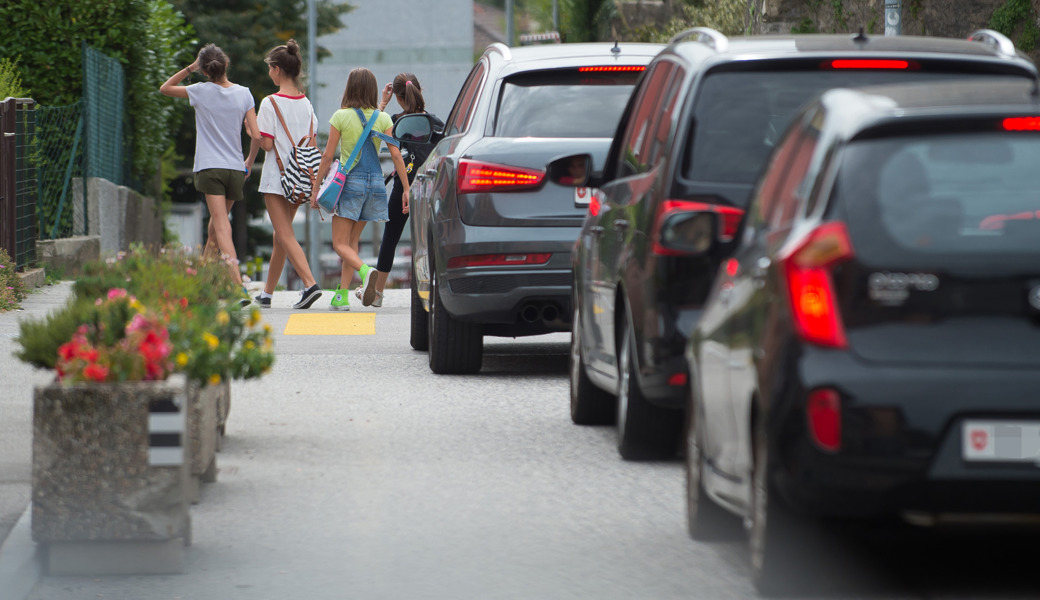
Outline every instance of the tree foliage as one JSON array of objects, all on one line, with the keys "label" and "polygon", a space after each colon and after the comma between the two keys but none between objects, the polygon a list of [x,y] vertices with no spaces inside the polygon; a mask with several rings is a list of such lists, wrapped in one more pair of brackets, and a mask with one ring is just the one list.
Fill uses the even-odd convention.
[{"label": "tree foliage", "polygon": [[16,61],[27,86],[32,88],[35,100],[41,104],[55,106],[78,102],[82,95],[83,74],[82,47],[83,42],[120,61],[125,70],[126,90],[112,91],[126,95],[133,176],[137,181],[150,181],[158,166],[158,158],[171,141],[171,126],[177,118],[171,103],[155,92],[162,80],[156,80],[164,70],[182,61],[190,47],[191,30],[166,0],[111,0],[103,2],[16,0],[5,0],[0,6],[0,19],[7,31],[18,33],[0,37],[0,57]]}]

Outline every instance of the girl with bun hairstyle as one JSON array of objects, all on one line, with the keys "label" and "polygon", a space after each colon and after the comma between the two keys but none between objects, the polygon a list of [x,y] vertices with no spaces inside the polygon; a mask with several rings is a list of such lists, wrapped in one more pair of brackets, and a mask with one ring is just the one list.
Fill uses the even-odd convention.
[{"label": "girl with bun hairstyle", "polygon": [[[229,214],[234,202],[243,199],[243,182],[250,172],[259,148],[260,133],[257,124],[253,98],[248,89],[229,81],[227,75],[230,62],[227,56],[219,47],[211,43],[203,47],[192,64],[171,76],[160,88],[161,93],[170,97],[187,99],[195,110],[196,144],[194,167],[196,189],[204,195],[210,215],[206,252],[218,251],[228,264],[231,277],[240,286],[242,281],[232,235]],[[184,86],[178,85],[193,73],[200,71],[205,75],[208,81]],[[243,126],[251,141],[248,155],[243,161],[243,151],[240,131]]]},{"label": "girl with bun hairstyle", "polygon": [[[407,221],[409,212],[409,202],[405,192],[407,188],[401,185],[400,179],[395,179],[388,206],[389,222],[385,225],[378,256],[375,295],[372,306],[381,307],[388,274],[393,266],[396,249]],[[419,82],[413,73],[401,73],[395,77],[392,83],[386,84],[382,90],[382,98],[378,108],[383,111],[390,101],[392,95],[403,110],[391,117],[395,124],[399,118],[407,114],[426,113],[424,100]],[[429,155],[434,145],[430,143],[421,144],[412,142],[401,142],[402,152],[409,183],[413,181],[417,171]],[[431,114],[436,129],[443,129],[443,121]]]},{"label": "girl with bun hairstyle", "polygon": [[[339,153],[341,167],[349,170],[332,219],[333,248],[342,260],[341,281],[330,304],[330,310],[349,310],[349,286],[355,269],[362,278],[361,297],[363,306],[371,306],[375,300],[375,269],[363,263],[358,254],[358,243],[366,221],[388,221],[387,198],[384,179],[378,157],[380,140],[387,143],[396,172],[404,188],[403,199],[407,203],[409,185],[398,142],[391,137],[393,123],[389,116],[376,110],[379,100],[379,85],[373,73],[365,68],[355,68],[349,74],[339,110],[331,116],[328,143],[322,156],[317,179],[322,182],[329,171],[335,155]],[[356,144],[362,144],[358,157],[352,165],[345,165]],[[360,139],[366,124],[371,118],[376,118],[368,139]],[[319,189],[316,185],[311,194],[311,207],[316,209]]]},{"label": "girl with bun hairstyle", "polygon": [[289,260],[300,277],[305,288],[292,308],[307,309],[323,294],[312,273],[305,254],[295,236],[292,223],[299,206],[286,198],[280,182],[281,171],[277,162],[278,157],[285,163],[295,145],[310,135],[308,145],[317,147],[315,133],[317,121],[312,105],[303,92],[299,79],[302,67],[300,48],[293,38],[269,51],[264,61],[269,65],[269,77],[279,91],[261,100],[257,119],[261,136],[260,145],[266,152],[259,188],[263,196],[273,227],[273,249],[263,292],[254,299],[262,308],[270,308],[272,296],[286,260]]}]

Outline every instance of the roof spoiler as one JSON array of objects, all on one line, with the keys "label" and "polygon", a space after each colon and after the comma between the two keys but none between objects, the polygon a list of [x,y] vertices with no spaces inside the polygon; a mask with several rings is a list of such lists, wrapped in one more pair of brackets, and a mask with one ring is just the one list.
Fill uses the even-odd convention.
[{"label": "roof spoiler", "polygon": [[990,29],[981,29],[970,34],[967,39],[970,41],[979,41],[994,49],[999,54],[1006,57],[1016,57],[1017,53],[1014,44],[1008,37],[997,31]]},{"label": "roof spoiler", "polygon": [[728,48],[728,38],[722,33],[714,29],[706,27],[696,27],[684,31],[674,36],[669,42],[669,44],[674,44],[685,40],[691,37],[695,41],[712,47],[717,52],[725,52]]}]

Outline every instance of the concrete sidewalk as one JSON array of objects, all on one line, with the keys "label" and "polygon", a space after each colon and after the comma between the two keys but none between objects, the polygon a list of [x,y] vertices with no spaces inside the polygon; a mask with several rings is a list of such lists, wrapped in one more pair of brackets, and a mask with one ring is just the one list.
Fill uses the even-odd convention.
[{"label": "concrete sidewalk", "polygon": [[38,288],[20,303],[24,310],[0,312],[0,598],[19,600],[27,595],[39,576],[39,569],[35,557],[35,547],[30,538],[28,508],[31,489],[32,396],[34,386],[48,384],[54,377],[52,372],[36,369],[18,360],[13,353],[21,347],[15,341],[19,333],[19,321],[41,318],[52,310],[64,305],[71,295],[72,282],[62,282],[54,285]]}]

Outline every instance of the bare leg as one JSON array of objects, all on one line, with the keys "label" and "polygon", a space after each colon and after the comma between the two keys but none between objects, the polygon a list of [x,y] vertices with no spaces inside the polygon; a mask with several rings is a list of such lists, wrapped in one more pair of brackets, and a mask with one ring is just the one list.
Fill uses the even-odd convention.
[{"label": "bare leg", "polygon": [[269,294],[273,293],[287,257],[300,276],[305,288],[308,288],[316,283],[311,271],[304,252],[296,239],[292,226],[293,219],[299,207],[288,202],[281,196],[273,194],[264,194],[265,203],[274,229],[272,254],[267,278],[264,291]]},{"label": "bare leg", "polygon": [[208,230],[210,235],[207,246],[213,241],[221,254],[228,262],[228,266],[232,281],[241,286],[242,280],[236,252],[232,240],[232,234],[230,220],[228,215],[234,202],[227,200],[225,196],[205,194],[207,204],[210,214],[210,221]]},{"label": "bare leg", "polygon": [[353,272],[362,268],[363,264],[359,256],[357,241],[360,237],[360,233],[364,226],[353,220],[333,215],[332,228],[333,248],[342,261],[340,289],[347,289],[353,277]]}]

